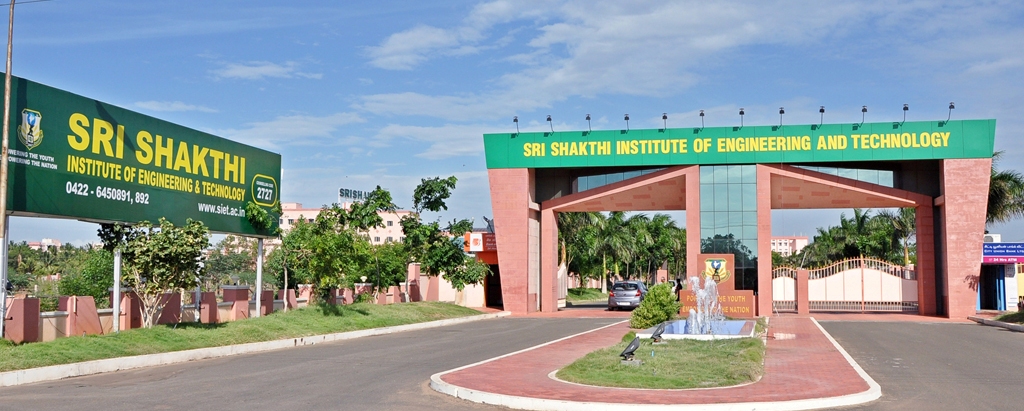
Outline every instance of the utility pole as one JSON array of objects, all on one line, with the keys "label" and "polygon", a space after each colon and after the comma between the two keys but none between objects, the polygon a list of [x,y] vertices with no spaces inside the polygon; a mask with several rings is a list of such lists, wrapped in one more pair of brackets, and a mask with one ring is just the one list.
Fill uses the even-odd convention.
[{"label": "utility pole", "polygon": [[6,60],[4,97],[4,108],[2,124],[2,148],[0,148],[0,257],[3,261],[0,265],[0,340],[4,334],[4,323],[7,313],[7,293],[6,286],[8,279],[7,273],[8,235],[7,197],[8,163],[8,145],[10,121],[10,100],[12,57],[12,49],[13,23],[15,0],[11,0],[9,11],[9,21]]}]

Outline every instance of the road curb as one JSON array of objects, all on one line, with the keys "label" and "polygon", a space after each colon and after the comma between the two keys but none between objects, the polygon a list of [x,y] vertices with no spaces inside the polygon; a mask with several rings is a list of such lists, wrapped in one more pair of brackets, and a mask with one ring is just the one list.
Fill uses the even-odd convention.
[{"label": "road curb", "polygon": [[832,337],[817,321],[811,318],[816,327],[823,333],[868,385],[869,389],[859,393],[833,397],[772,402],[754,402],[711,404],[640,404],[589,402],[546,399],[500,394],[466,388],[449,383],[442,380],[443,375],[535,349],[564,340],[612,326],[618,323],[577,334],[498,357],[432,375],[429,384],[435,391],[473,402],[504,406],[516,409],[551,411],[563,410],[567,411],[612,410],[703,410],[726,411],[749,410],[804,410],[841,407],[866,403],[881,398],[881,388]]},{"label": "road curb", "polygon": [[1020,324],[1016,324],[998,321],[974,316],[968,316],[968,319],[984,325],[998,327],[1013,331],[1020,332],[1024,332],[1024,325]]},{"label": "road curb", "polygon": [[254,353],[374,336],[439,327],[509,316],[509,311],[465,317],[379,328],[261,342],[145,355],[107,359],[4,372],[0,373],[0,387],[12,386],[102,373],[187,362],[191,361]]}]

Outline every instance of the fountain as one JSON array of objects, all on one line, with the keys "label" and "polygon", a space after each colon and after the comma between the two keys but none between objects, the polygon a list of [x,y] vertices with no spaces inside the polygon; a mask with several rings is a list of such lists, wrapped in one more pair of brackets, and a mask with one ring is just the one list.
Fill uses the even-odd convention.
[{"label": "fountain", "polygon": [[[708,340],[752,337],[754,333],[754,322],[747,320],[726,320],[721,307],[716,283],[712,278],[703,276],[692,276],[687,279],[696,301],[696,308],[690,308],[687,320],[676,320],[666,322],[662,339],[689,339]],[[641,338],[651,338],[655,326],[636,335]],[[701,287],[702,278],[704,283]]]}]

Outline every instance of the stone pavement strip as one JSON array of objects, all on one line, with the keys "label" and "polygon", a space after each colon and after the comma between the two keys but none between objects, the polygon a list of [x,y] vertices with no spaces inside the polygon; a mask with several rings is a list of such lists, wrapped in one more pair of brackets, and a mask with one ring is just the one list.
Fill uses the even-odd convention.
[{"label": "stone pavement strip", "polygon": [[628,322],[622,322],[493,359],[433,375],[430,386],[437,391],[472,401],[521,409],[554,410],[644,409],[795,410],[845,406],[873,401],[881,396],[881,389],[826,332],[812,318],[776,317],[771,320],[765,362],[765,374],[760,381],[742,386],[708,389],[660,390],[596,387],[563,382],[551,378],[554,372],[592,351],[614,345],[629,331]]}]

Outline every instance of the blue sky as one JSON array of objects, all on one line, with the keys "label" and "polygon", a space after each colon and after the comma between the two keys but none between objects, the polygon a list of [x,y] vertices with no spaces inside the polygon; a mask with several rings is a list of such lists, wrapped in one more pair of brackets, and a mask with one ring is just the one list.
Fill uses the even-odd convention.
[{"label": "blue sky", "polygon": [[[660,128],[662,113],[667,111],[669,128],[700,125],[699,110],[704,109],[706,126],[736,125],[740,106],[746,109],[745,124],[778,123],[778,107],[785,107],[787,124],[818,122],[818,106],[826,106],[825,122],[860,122],[860,106],[868,105],[867,121],[900,121],[902,104],[909,104],[908,120],[945,120],[950,100],[956,102],[953,119],[997,118],[997,150],[1006,151],[999,167],[1024,171],[1022,140],[1024,103],[1024,2],[848,1],[825,7],[815,1],[756,2],[622,1],[288,1],[154,1],[54,0],[16,6],[13,74],[282,154],[282,200],[317,206],[337,201],[337,188],[371,189],[378,184],[390,190],[400,206],[409,207],[412,190],[422,177],[456,175],[460,181],[447,213],[429,218],[476,218],[491,215],[481,134],[514,130],[512,115],[518,115],[522,131],[547,131],[549,113],[556,130],[586,129],[585,114],[592,114],[594,129],[623,128],[622,115],[629,112],[631,128]],[[50,237],[69,242],[95,241],[96,225],[71,221],[13,218],[9,237],[16,242]],[[836,224],[837,210],[775,214],[776,235],[813,234],[814,227]],[[1024,222],[991,227],[1007,240],[1024,241]]]}]

